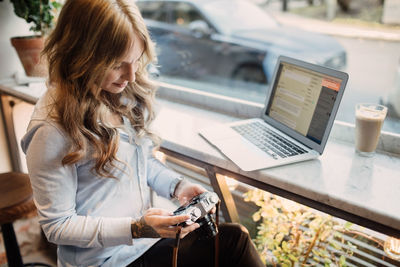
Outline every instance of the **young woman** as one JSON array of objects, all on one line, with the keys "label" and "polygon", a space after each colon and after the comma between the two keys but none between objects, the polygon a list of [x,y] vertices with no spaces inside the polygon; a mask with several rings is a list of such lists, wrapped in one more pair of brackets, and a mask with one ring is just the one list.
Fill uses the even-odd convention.
[{"label": "young woman", "polygon": [[[181,179],[180,175],[168,169],[152,156],[152,147],[159,140],[148,128],[154,118],[153,101],[156,87],[148,78],[147,65],[155,60],[154,47],[140,13],[132,0],[67,0],[62,10],[56,27],[48,39],[44,51],[49,64],[48,90],[37,104],[27,132],[22,141],[22,146],[27,158],[28,167],[41,226],[48,240],[58,245],[58,266],[170,266],[172,255],[171,245],[177,232],[175,225],[188,219],[187,215],[173,216],[169,210],[150,208],[150,188],[162,196],[169,198],[176,197],[182,203],[205,191],[203,187]],[[261,262],[247,233],[238,225],[229,224],[220,226],[220,266],[261,266]],[[214,261],[214,240],[199,241],[196,229],[200,226],[196,223],[182,229],[178,261],[180,266],[212,266]]]}]

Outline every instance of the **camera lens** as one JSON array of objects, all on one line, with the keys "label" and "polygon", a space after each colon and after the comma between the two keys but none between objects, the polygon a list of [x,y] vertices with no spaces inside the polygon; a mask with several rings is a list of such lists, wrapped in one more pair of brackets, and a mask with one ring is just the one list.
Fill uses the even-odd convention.
[{"label": "camera lens", "polygon": [[205,217],[197,221],[197,222],[200,226],[201,227],[197,230],[200,231],[199,239],[205,240],[203,239],[209,239],[215,237],[218,232],[218,230],[213,218],[210,214],[207,214]]}]

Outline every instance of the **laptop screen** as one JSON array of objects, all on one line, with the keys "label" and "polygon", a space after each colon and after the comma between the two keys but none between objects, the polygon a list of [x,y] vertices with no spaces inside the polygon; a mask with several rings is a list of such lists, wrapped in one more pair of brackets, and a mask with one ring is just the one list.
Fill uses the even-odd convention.
[{"label": "laptop screen", "polygon": [[343,79],[296,64],[280,61],[274,81],[273,87],[265,113],[269,117],[281,123],[312,141],[320,145],[325,135],[328,125],[333,112],[333,120],[336,113],[333,111],[338,94],[343,82]]}]

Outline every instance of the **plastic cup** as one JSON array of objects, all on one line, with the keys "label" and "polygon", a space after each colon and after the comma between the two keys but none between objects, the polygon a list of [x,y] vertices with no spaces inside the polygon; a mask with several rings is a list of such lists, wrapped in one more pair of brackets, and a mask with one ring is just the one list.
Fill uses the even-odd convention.
[{"label": "plastic cup", "polygon": [[356,105],[356,122],[355,145],[356,151],[359,155],[369,157],[373,156],[375,152],[379,139],[381,131],[382,126],[387,113],[387,107],[382,105],[366,103],[361,103]]}]

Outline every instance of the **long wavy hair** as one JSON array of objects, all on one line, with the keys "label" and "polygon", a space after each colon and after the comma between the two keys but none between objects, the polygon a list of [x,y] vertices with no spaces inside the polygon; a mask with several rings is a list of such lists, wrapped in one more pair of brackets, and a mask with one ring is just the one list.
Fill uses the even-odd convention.
[{"label": "long wavy hair", "polygon": [[[118,130],[105,121],[107,113],[111,112],[127,117],[135,130],[137,138],[148,136],[157,144],[159,139],[149,129],[149,125],[154,118],[153,104],[156,88],[155,84],[149,79],[146,66],[155,60],[154,45],[150,38],[142,17],[133,0],[67,0],[62,9],[55,28],[48,38],[43,53],[49,62],[49,86],[55,88],[55,99],[52,116],[64,129],[73,142],[71,148],[62,161],[62,165],[74,164],[89,154],[94,157],[95,161],[94,169],[97,174],[104,177],[113,177],[110,170],[116,166],[119,137]],[[99,87],[107,69],[114,65],[118,59],[122,57],[133,42],[129,37],[132,30],[144,44],[144,52],[139,61],[139,67],[136,73],[136,80],[128,85],[121,93],[115,94],[104,91]]]}]

